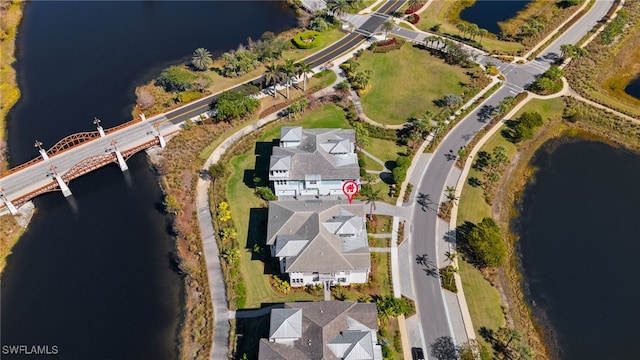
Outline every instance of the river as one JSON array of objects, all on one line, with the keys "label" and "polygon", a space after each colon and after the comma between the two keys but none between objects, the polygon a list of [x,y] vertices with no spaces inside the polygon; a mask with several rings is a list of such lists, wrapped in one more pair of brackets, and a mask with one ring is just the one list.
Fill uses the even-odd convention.
[{"label": "river", "polygon": [[481,28],[483,28],[494,34],[499,34],[500,30],[498,23],[514,17],[520,11],[524,9],[531,0],[476,0],[472,6],[464,9],[460,14],[460,19],[476,24]]},{"label": "river", "polygon": [[[73,197],[66,199],[56,192],[34,199],[38,211],[25,234],[15,247],[2,276],[1,293],[1,345],[56,345],[59,359],[177,359],[178,330],[182,315],[183,286],[180,278],[171,265],[174,242],[169,232],[169,220],[162,212],[162,195],[144,154],[139,154],[128,160],[129,172],[122,174],[117,166],[109,166],[70,182]],[[278,32],[295,26],[297,20],[283,2],[146,2],[30,2],[25,5],[25,15],[19,30],[16,68],[22,96],[8,116],[8,141],[10,161],[13,166],[35,157],[34,140],[39,139],[47,149],[67,134],[93,130],[93,116],[101,118],[103,127],[111,127],[130,120],[130,110],[135,101],[134,87],[156,76],[167,65],[187,60],[195,48],[204,47],[217,54],[235,47],[249,36],[257,38],[265,31]],[[2,359],[33,359],[35,355],[11,356],[3,353]]]},{"label": "river", "polygon": [[539,168],[534,182],[529,184],[524,192],[518,228],[520,235],[519,247],[525,287],[525,295],[533,309],[534,314],[556,341],[562,360],[617,359],[640,359],[640,350],[635,343],[638,333],[637,326],[640,321],[640,290],[637,286],[640,270],[636,263],[640,257],[640,186],[640,155],[594,141],[577,138],[567,138],[546,143],[536,154],[532,164]]}]

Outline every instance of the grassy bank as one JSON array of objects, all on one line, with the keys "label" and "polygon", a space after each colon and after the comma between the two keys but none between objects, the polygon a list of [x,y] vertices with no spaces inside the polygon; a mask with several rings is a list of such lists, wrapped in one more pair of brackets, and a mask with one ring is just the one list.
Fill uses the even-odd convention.
[{"label": "grassy bank", "polygon": [[640,3],[636,1],[626,1],[622,10],[628,13],[628,20],[624,26],[624,30],[621,35],[616,36],[612,43],[608,44],[601,36],[597,36],[586,48],[587,52],[585,56],[575,59],[566,67],[567,77],[572,88],[585,97],[636,118],[640,117],[640,100],[626,93],[624,89],[632,80],[640,75]]},{"label": "grassy bank", "polygon": [[[564,7],[561,2],[542,0],[537,0],[529,3],[524,9],[520,11],[512,18],[497,24],[501,30],[500,34],[489,34],[481,38],[477,37],[473,40],[478,45],[490,52],[514,55],[521,55],[544,38],[576,11],[579,5]],[[461,34],[457,26],[460,24],[469,25],[469,23],[460,19],[460,13],[464,8],[472,6],[475,0],[453,1],[435,0],[422,15],[422,19],[418,26],[424,30],[434,30],[436,26],[442,34],[469,40],[469,35]]]},{"label": "grassy bank", "polygon": [[[517,242],[517,235],[508,232],[510,221],[517,215],[515,207],[519,200],[522,190],[529,179],[533,178],[534,171],[528,164],[538,148],[550,139],[570,135],[578,134],[631,148],[640,152],[640,143],[636,142],[640,134],[640,126],[623,119],[616,118],[603,111],[589,107],[571,98],[558,98],[549,100],[531,100],[518,112],[517,117],[524,112],[534,111],[541,114],[545,122],[532,140],[525,141],[516,146],[508,141],[500,131],[493,135],[483,146],[481,151],[491,152],[497,145],[505,146],[510,163],[503,171],[501,183],[494,190],[492,205],[486,202],[483,190],[466,183],[461,196],[458,217],[458,225],[465,221],[478,222],[482,217],[493,216],[499,222],[503,230],[508,247],[509,260],[503,267],[493,274],[482,273],[467,263],[461,262],[460,270],[465,293],[476,332],[479,333],[480,327],[494,328],[504,323],[511,324],[525,335],[526,340],[536,353],[538,359],[546,359],[550,358],[544,339],[545,335],[543,329],[537,328],[524,299],[520,286],[521,277],[517,270],[518,265],[513,243]],[[581,115],[577,117],[571,117],[572,122],[562,119],[571,113],[564,108],[572,109]],[[468,179],[482,175],[471,168]],[[506,317],[498,316],[504,310]]]},{"label": "grassy bank", "polygon": [[[20,0],[2,0],[0,3],[0,24],[0,172],[7,168],[6,147],[6,116],[11,108],[18,100],[20,96],[20,91],[16,79],[16,73],[12,66],[15,61],[15,42],[17,34],[17,30],[23,15],[22,10],[24,2]],[[16,244],[23,232],[23,227],[19,225],[15,218],[11,215],[0,216],[0,275],[6,264],[6,258],[11,252],[12,247]]]},{"label": "grassy bank", "polygon": [[[358,59],[363,71],[371,70],[371,89],[361,97],[364,112],[373,120],[383,124],[403,124],[411,117],[420,117],[427,111],[436,114],[443,110],[434,102],[447,94],[468,94],[477,93],[484,84],[484,76],[479,69],[475,68],[468,69],[448,64],[442,59],[433,55],[428,51],[406,43],[398,50],[385,53],[379,53],[367,52]],[[468,73],[474,74],[475,80]]]},{"label": "grassy bank", "polygon": [[[188,99],[191,101],[204,96],[217,93],[237,85],[245,83],[252,79],[262,76],[265,71],[265,64],[260,64],[254,69],[240,76],[234,77],[226,77],[221,74],[221,69],[224,65],[225,61],[221,59],[215,59],[210,67],[205,71],[194,71],[189,66],[183,65],[182,68],[191,73],[198,78],[202,78],[209,84],[198,92],[189,91]],[[147,83],[136,88],[136,94],[140,94],[143,90],[153,97],[153,105],[144,110],[148,117],[154,114],[165,112],[183,105],[185,102],[180,99],[178,92],[167,92],[162,87],[155,84],[155,79]],[[274,62],[277,65],[284,63],[285,59],[297,61],[309,56],[332,44],[342,38],[346,34],[336,29],[331,29],[322,33],[317,46],[310,49],[299,49],[291,45],[285,50],[280,58]],[[302,31],[301,29],[294,29],[280,34],[279,33],[278,38],[285,39],[289,45],[291,38]],[[132,113],[133,118],[137,116],[139,109],[135,108]]]}]

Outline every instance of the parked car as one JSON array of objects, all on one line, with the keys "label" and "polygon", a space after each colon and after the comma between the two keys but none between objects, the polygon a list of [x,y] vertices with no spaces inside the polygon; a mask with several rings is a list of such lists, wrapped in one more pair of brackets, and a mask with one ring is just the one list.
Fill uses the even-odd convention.
[{"label": "parked car", "polygon": [[412,347],[411,351],[412,353],[413,360],[425,360],[423,349],[418,347]]}]

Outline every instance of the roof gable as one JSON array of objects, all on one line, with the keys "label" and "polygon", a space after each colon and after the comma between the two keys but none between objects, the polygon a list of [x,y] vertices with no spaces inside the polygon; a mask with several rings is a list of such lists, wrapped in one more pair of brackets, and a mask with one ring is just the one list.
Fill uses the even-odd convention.
[{"label": "roof gable", "polygon": [[289,339],[293,338],[298,339],[302,336],[302,309],[272,309],[271,314],[270,328],[269,335],[270,339]]}]

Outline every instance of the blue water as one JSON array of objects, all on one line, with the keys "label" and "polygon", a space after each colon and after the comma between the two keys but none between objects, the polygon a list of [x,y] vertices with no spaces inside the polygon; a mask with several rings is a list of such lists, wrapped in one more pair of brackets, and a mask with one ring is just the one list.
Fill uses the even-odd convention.
[{"label": "blue water", "polygon": [[524,283],[529,287],[526,296],[533,307],[533,312],[556,340],[561,360],[640,359],[640,348],[636,344],[640,319],[640,290],[637,284],[640,277],[640,268],[637,264],[640,257],[640,155],[598,142],[570,138],[550,141],[536,152],[533,165],[539,168],[534,182],[525,188],[519,219],[519,243]]},{"label": "blue water", "polygon": [[498,26],[498,22],[504,21],[514,17],[518,11],[523,10],[531,0],[478,0],[470,7],[466,8],[461,12],[460,17],[463,20],[476,24],[481,28],[483,28],[494,34],[499,34],[501,30]]},{"label": "blue water", "polygon": [[625,89],[625,92],[638,99],[640,99],[640,76],[639,76],[630,83],[629,83]]}]

